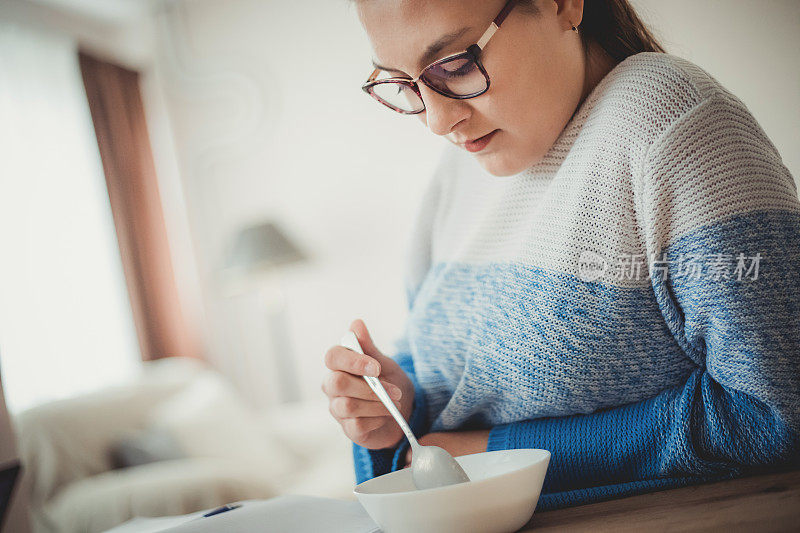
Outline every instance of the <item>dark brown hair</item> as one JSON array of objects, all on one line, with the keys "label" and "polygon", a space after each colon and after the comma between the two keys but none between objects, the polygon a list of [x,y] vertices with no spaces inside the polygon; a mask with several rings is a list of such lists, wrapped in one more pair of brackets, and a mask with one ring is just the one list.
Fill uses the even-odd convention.
[{"label": "dark brown hair", "polygon": [[[579,26],[579,30],[585,51],[592,40],[600,45],[612,58],[619,62],[632,55],[642,52],[657,52],[664,53],[665,49],[660,44],[637,14],[628,0],[584,0],[582,21]],[[519,6],[534,15],[539,13],[535,0],[519,0]]]}]

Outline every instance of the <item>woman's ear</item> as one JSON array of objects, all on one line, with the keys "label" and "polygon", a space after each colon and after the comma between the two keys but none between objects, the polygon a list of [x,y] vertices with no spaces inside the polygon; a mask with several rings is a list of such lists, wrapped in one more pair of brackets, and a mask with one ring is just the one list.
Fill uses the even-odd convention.
[{"label": "woman's ear", "polygon": [[584,4],[583,0],[552,0],[557,6],[557,16],[562,27],[567,31],[571,31],[572,26],[578,27],[582,21]]}]

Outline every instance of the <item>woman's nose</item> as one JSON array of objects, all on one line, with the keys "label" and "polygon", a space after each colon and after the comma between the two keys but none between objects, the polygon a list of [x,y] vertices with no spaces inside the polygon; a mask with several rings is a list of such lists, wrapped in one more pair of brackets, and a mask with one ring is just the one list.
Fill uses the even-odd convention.
[{"label": "woman's nose", "polygon": [[421,84],[420,85],[420,92],[425,105],[425,111],[417,115],[428,127],[432,132],[438,135],[443,136],[451,133],[456,124],[469,117],[471,112],[469,104],[464,100],[455,99],[446,97]]}]

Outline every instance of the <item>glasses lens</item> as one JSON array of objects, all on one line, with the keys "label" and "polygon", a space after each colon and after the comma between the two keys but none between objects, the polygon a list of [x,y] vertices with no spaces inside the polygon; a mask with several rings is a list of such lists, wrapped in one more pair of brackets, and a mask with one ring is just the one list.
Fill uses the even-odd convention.
[{"label": "glasses lens", "polygon": [[488,86],[486,77],[471,56],[460,56],[432,66],[423,73],[422,78],[429,84],[441,92],[455,96],[470,96],[485,91]]},{"label": "glasses lens", "polygon": [[371,89],[374,96],[391,106],[407,112],[414,112],[421,111],[424,107],[423,102],[412,88],[405,84],[393,82],[387,82],[374,85]]}]

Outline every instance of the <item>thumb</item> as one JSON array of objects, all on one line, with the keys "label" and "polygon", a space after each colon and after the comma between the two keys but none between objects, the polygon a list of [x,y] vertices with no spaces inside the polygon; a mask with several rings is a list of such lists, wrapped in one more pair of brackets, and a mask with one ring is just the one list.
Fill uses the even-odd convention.
[{"label": "thumb", "polygon": [[356,319],[351,324],[349,329],[355,334],[362,349],[365,354],[376,359],[382,365],[389,357],[385,356],[375,345],[362,319]]}]

